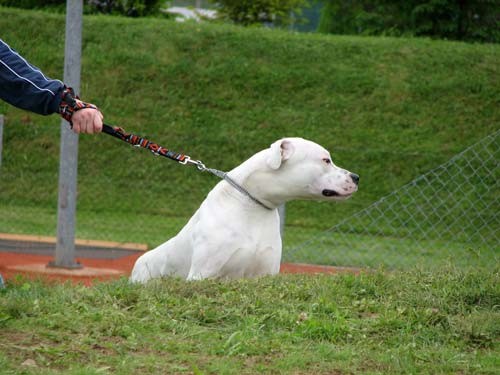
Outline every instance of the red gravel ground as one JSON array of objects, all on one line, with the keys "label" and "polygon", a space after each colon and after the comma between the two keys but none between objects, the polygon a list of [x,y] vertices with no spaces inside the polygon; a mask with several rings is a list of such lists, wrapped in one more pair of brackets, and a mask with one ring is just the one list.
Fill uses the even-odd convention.
[{"label": "red gravel ground", "polygon": [[[48,256],[16,253],[14,252],[0,252],[0,272],[6,281],[13,278],[17,275],[22,275],[28,278],[36,279],[40,278],[45,280],[54,281],[65,281],[70,280],[75,283],[79,283],[89,286],[95,281],[110,280],[129,275],[136,260],[143,253],[140,252],[114,259],[93,259],[89,258],[81,259],[76,259],[85,267],[75,270],[69,270],[57,268],[50,268],[45,266],[54,258],[52,256]],[[308,274],[321,273],[327,273],[331,274],[340,273],[352,273],[357,274],[361,271],[359,269],[302,264],[286,263],[282,263],[280,273],[304,273]]]},{"label": "red gravel ground", "polygon": [[105,280],[116,279],[122,276],[128,276],[136,260],[142,253],[138,253],[114,259],[77,259],[85,267],[75,270],[69,270],[45,267],[49,262],[53,260],[53,256],[48,256],[16,253],[12,252],[0,252],[0,272],[6,280],[12,279],[16,275],[21,274],[29,278],[40,278],[50,280],[64,281],[69,280],[86,285],[91,285],[94,280]]}]

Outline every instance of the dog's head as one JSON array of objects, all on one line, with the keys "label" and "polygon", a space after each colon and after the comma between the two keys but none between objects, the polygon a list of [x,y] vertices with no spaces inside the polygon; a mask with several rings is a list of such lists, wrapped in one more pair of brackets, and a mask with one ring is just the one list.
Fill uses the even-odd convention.
[{"label": "dog's head", "polygon": [[268,151],[267,166],[277,173],[280,183],[285,183],[292,194],[301,199],[330,200],[344,200],[350,197],[358,188],[359,176],[335,165],[328,151],[316,143],[300,138],[284,138],[273,143]]}]

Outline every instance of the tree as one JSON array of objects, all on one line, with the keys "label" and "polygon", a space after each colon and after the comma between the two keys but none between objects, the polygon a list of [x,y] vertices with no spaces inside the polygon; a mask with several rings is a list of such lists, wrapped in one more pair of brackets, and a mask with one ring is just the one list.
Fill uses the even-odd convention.
[{"label": "tree", "polygon": [[325,0],[319,28],[319,32],[330,33],[380,35],[400,35],[404,34],[461,40],[491,42],[500,42],[500,3],[496,0],[408,0],[404,1],[390,0]]}]

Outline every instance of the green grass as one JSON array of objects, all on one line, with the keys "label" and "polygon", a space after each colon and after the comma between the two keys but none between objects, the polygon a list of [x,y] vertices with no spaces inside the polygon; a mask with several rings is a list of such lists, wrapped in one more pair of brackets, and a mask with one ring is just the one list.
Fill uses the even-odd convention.
[{"label": "green grass", "polygon": [[[449,268],[433,273],[416,270],[407,272],[328,276],[305,276],[289,275],[231,282],[209,281],[191,282],[169,279],[152,282],[147,287],[129,284],[126,280],[97,284],[92,287],[53,285],[19,279],[0,292],[0,363],[3,374],[157,374],[173,373],[218,374],[292,373],[297,374],[495,374],[500,363],[499,350],[500,328],[499,324],[500,284],[498,268],[490,273],[473,270],[466,272]],[[36,363],[36,369],[23,365],[28,358]]]},{"label": "green grass", "polygon": [[[294,201],[287,208],[286,247],[293,247],[440,164],[499,127],[500,47],[430,40],[325,36],[207,24],[181,24],[155,19],[131,19],[98,16],[84,19],[82,96],[102,107],[107,121],[202,160],[210,167],[228,170],[278,138],[289,135],[307,137],[331,149],[335,163],[361,174],[360,191],[349,201],[336,205]],[[498,263],[495,248],[467,250],[449,243],[430,243],[425,254],[412,252],[412,245],[387,232],[383,238],[357,233],[328,236],[305,261],[331,264],[353,252],[341,242],[346,235],[362,246],[375,246],[386,267],[393,267],[390,249],[399,244],[412,268],[404,272],[377,272],[355,276],[281,276],[235,282],[158,280],[145,287],[129,284],[125,279],[93,286],[52,285],[19,279],[0,292],[0,373],[5,374],[160,374],[171,373],[218,374],[292,373],[297,374],[495,374],[500,366],[499,345],[500,300]],[[80,137],[77,236],[81,238],[141,242],[153,247],[179,231],[217,179],[132,149],[104,135]],[[59,119],[28,114],[0,102],[0,112],[6,115],[3,162],[0,172],[0,232],[54,235],[56,225]],[[0,8],[1,37],[52,77],[62,78],[64,16]],[[356,253],[363,265],[372,262],[372,254]]]},{"label": "green grass", "polygon": [[[299,136],[314,140],[331,150],[335,163],[361,175],[360,190],[351,200],[335,205],[295,201],[288,206],[287,223],[294,230],[306,233],[319,233],[443,162],[499,127],[500,119],[499,46],[470,44],[422,39],[356,37],[290,33],[277,30],[240,28],[227,25],[178,23],[157,19],[129,19],[117,17],[91,16],[84,18],[82,84],[82,97],[102,107],[107,121],[203,161],[209,166],[227,171],[282,136]],[[82,238],[142,242],[154,246],[164,241],[182,227],[217,180],[213,177],[150,155],[104,136],[80,136],[77,236]],[[46,235],[54,235],[59,149],[59,120],[56,116],[44,117],[26,113],[0,102],[0,112],[6,115],[3,159],[0,182],[0,231]],[[49,13],[0,8],[0,26],[3,38],[49,76],[62,78],[64,43],[64,16]]]},{"label": "green grass", "polygon": [[338,266],[367,267],[371,268],[384,267],[388,269],[412,269],[417,265],[429,270],[435,270],[451,264],[464,269],[479,268],[486,270],[495,268],[500,261],[498,245],[476,244],[465,242],[445,240],[408,238],[403,236],[395,236],[341,232],[342,231],[330,231],[319,234],[311,230],[295,230],[289,227],[286,233],[283,258],[284,262],[292,262]]}]

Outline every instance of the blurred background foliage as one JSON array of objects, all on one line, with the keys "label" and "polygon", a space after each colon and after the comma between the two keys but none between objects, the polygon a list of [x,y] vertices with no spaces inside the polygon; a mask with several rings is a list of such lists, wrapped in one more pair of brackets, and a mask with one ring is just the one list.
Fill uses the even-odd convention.
[{"label": "blurred background foliage", "polygon": [[[131,0],[84,0],[85,13],[90,14],[102,13],[135,17],[155,16],[160,17],[173,17],[165,10],[172,6],[183,6],[194,9],[199,7],[210,8],[217,11],[216,22],[227,22],[247,26],[261,25],[271,27],[279,27],[302,31],[317,31],[323,33],[357,35],[421,36],[435,38],[479,42],[499,43],[500,39],[500,2],[496,0],[300,0],[217,0],[199,1]],[[64,12],[66,0],[0,0],[0,5],[30,9],[46,9],[59,12]]]}]

